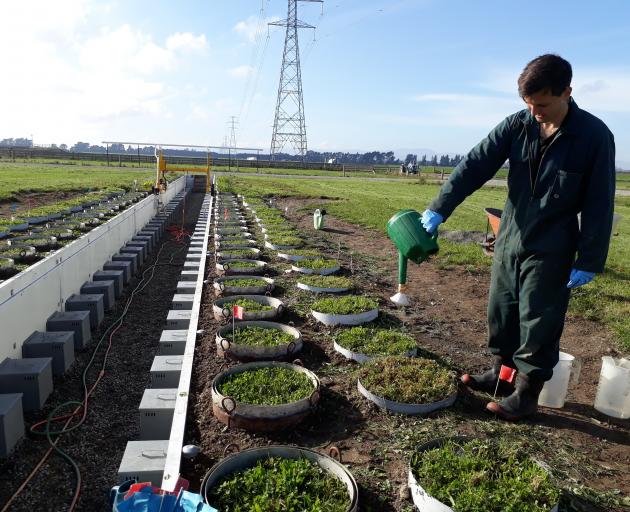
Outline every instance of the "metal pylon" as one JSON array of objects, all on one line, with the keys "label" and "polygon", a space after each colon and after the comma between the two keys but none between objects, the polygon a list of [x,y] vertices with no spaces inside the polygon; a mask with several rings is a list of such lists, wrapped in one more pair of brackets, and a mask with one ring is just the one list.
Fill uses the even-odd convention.
[{"label": "metal pylon", "polygon": [[316,28],[297,19],[297,2],[302,1],[323,3],[323,0],[288,0],[288,14],[287,19],[269,23],[269,25],[286,26],[286,32],[282,64],[274,122],[270,153],[271,160],[282,149],[286,142],[290,142],[292,147],[303,160],[306,156],[307,150],[307,142],[304,111],[299,50],[298,37],[298,28]]}]

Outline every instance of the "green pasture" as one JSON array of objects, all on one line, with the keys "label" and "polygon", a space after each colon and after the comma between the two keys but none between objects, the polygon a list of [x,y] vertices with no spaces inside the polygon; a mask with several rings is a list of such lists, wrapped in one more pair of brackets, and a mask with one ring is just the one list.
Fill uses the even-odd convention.
[{"label": "green pasture", "polygon": [[[254,194],[311,198],[320,198],[322,203],[331,214],[361,226],[385,232],[386,222],[398,209],[412,208],[422,211],[437,193],[440,186],[434,184],[378,182],[350,178],[346,181],[318,179],[313,180],[249,176],[220,177],[220,188],[224,191],[232,191],[250,195]],[[630,351],[630,229],[630,198],[618,197],[616,201],[616,211],[623,219],[618,227],[618,235],[612,237],[606,271],[590,284],[575,291],[569,308],[572,314],[603,322],[612,329],[619,347],[626,352]],[[485,231],[486,226],[485,207],[502,208],[506,197],[506,188],[484,187],[468,198],[444,225],[444,229]],[[478,269],[490,267],[490,259],[483,255],[480,248],[473,244],[455,244],[445,240],[440,240],[441,251],[437,259],[442,266],[465,265]]]},{"label": "green pasture", "polygon": [[98,189],[108,187],[130,187],[134,180],[138,180],[138,187],[142,186],[143,182],[149,179],[154,179],[154,175],[147,169],[114,168],[91,166],[79,166],[40,164],[27,164],[0,162],[0,201],[11,201],[16,193],[66,191],[84,191],[90,189]]}]

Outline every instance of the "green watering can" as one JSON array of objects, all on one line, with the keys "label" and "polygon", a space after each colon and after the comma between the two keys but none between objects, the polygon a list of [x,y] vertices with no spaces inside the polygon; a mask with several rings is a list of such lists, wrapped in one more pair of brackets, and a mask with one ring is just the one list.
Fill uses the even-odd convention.
[{"label": "green watering can", "polygon": [[437,232],[431,236],[422,226],[420,213],[411,209],[405,209],[396,213],[387,223],[387,233],[399,252],[399,285],[398,292],[390,298],[396,304],[405,306],[411,304],[406,294],[407,264],[408,259],[418,264],[428,259],[430,255],[437,253],[439,249],[437,242]]}]

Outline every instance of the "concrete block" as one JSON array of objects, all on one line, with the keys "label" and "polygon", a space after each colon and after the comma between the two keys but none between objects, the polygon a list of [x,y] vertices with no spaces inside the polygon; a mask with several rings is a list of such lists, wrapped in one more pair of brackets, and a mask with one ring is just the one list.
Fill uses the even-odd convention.
[{"label": "concrete block", "polygon": [[176,293],[179,294],[194,294],[196,290],[196,282],[188,281],[179,281],[177,284],[176,289]]},{"label": "concrete block", "polygon": [[161,335],[158,348],[158,355],[166,356],[167,355],[184,355],[188,332],[185,328],[181,330],[164,330]]},{"label": "concrete block", "polygon": [[175,294],[172,301],[172,310],[191,310],[194,298],[194,294]]},{"label": "concrete block", "polygon": [[52,360],[52,371],[54,375],[63,375],[70,367],[74,361],[74,332],[70,331],[48,332],[35,331],[26,339],[22,346],[22,358],[39,358],[50,357]]},{"label": "concrete block", "polygon": [[52,372],[52,360],[50,357],[40,358],[18,359],[6,358],[0,365],[0,389],[7,393],[22,393],[22,406],[24,411],[35,411],[41,409],[53,389]]},{"label": "concrete block", "polygon": [[183,356],[175,355],[169,355],[167,356],[155,356],[150,371],[151,388],[178,388],[181,371]]},{"label": "concrete block", "polygon": [[183,265],[183,269],[186,270],[193,270],[198,272],[200,269],[200,262],[198,261],[189,261],[185,260]]},{"label": "concrete block", "polygon": [[186,255],[186,260],[200,262],[202,253],[200,252],[191,252],[189,251]]},{"label": "concrete block", "polygon": [[125,244],[125,248],[139,247],[141,248],[143,252],[143,257],[145,261],[148,257],[149,253],[149,242],[147,241],[132,241],[134,240],[130,241]]},{"label": "concrete block", "polygon": [[140,259],[137,254],[129,253],[118,253],[111,256],[111,261],[115,262],[118,261],[127,261],[131,262],[131,272],[134,276],[138,271],[140,267]]},{"label": "concrete block", "polygon": [[166,326],[167,329],[188,329],[190,322],[192,310],[170,310],[167,315],[167,319]]},{"label": "concrete block", "polygon": [[145,251],[142,247],[138,247],[125,245],[126,246],[121,247],[119,251],[122,254],[135,254],[138,258],[139,264],[141,267],[146,259]]},{"label": "concrete block", "polygon": [[99,294],[103,295],[103,303],[106,311],[110,310],[114,306],[115,298],[115,280],[105,280],[103,281],[99,281],[87,282],[81,287],[80,292],[82,294]]},{"label": "concrete block", "polygon": [[160,487],[162,483],[168,447],[168,440],[152,440],[150,441],[129,441],[126,446],[118,472],[118,482],[122,483],[127,480],[133,479],[139,482],[151,482],[152,485]]},{"label": "concrete block", "polygon": [[99,271],[95,272],[92,276],[92,281],[98,282],[112,280],[114,281],[114,293],[116,299],[120,297],[123,291],[124,285],[124,270],[108,270],[106,271]]},{"label": "concrete block", "polygon": [[145,389],[139,408],[140,422],[140,440],[162,440],[169,439],[171,430],[177,393],[175,389]]},{"label": "concrete block", "polygon": [[17,444],[24,436],[24,426],[22,402],[22,393],[8,393],[6,394],[0,394],[0,458],[6,458]]},{"label": "concrete block", "polygon": [[196,282],[198,277],[199,273],[198,271],[190,270],[183,270],[180,275],[180,280],[183,281],[191,281]]},{"label": "concrete block", "polygon": [[104,302],[103,295],[99,294],[74,294],[66,299],[65,306],[65,311],[89,311],[90,327],[95,330],[100,325],[104,318]]},{"label": "concrete block", "polygon": [[151,237],[154,249],[156,247],[159,241],[161,234],[159,228],[155,227],[145,227],[144,229],[138,232],[138,236],[147,236]]},{"label": "concrete block", "polygon": [[132,242],[146,242],[149,253],[151,253],[155,247],[155,243],[152,236],[142,235],[139,234],[133,237],[132,238]]},{"label": "concrete block", "polygon": [[54,332],[61,331],[74,331],[74,346],[75,350],[83,350],[91,340],[90,323],[90,311],[66,311],[64,312],[55,312],[47,319],[46,326],[46,330]]},{"label": "concrete block", "polygon": [[131,278],[131,263],[124,261],[119,261],[113,262],[109,261],[103,265],[103,270],[123,270],[123,281],[126,286]]}]

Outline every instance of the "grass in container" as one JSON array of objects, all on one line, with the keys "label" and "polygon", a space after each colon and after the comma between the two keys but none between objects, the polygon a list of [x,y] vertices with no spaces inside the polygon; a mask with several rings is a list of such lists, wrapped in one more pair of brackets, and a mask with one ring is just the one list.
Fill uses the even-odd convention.
[{"label": "grass in container", "polygon": [[269,311],[275,309],[271,306],[267,305],[251,300],[247,299],[237,299],[239,300],[224,302],[222,307],[231,309],[235,306],[241,306],[245,311],[252,312],[256,312]]},{"label": "grass in container", "polygon": [[[298,282],[310,286],[320,288],[350,288],[353,286],[353,282],[349,279],[344,277],[332,276],[310,275],[298,276]],[[303,260],[296,262],[296,266],[301,266],[306,260]]]},{"label": "grass in container", "polygon": [[245,262],[241,261],[239,262],[230,264],[230,268],[231,270],[235,270],[241,268],[254,268],[259,266],[257,263],[253,262]]},{"label": "grass in container", "polygon": [[549,512],[560,499],[560,492],[551,479],[550,474],[526,454],[522,447],[504,441],[492,442],[485,440],[472,440],[467,442],[449,441],[439,447],[416,453],[411,460],[411,471],[417,482],[430,495],[458,512]]},{"label": "grass in container", "polygon": [[267,239],[268,242],[274,245],[279,246],[300,246],[304,244],[303,240],[297,237],[289,236],[274,236]]},{"label": "grass in container", "polygon": [[218,252],[227,257],[238,258],[245,258],[255,253],[250,249],[241,249],[239,250],[231,250],[223,251],[219,250]]},{"label": "grass in container", "polygon": [[359,381],[370,392],[380,397],[393,401],[412,404],[426,404],[441,401],[454,394],[457,390],[454,373],[430,359],[412,358],[401,356],[390,356],[374,359],[363,366],[358,372]]},{"label": "grass in container", "polygon": [[314,258],[315,259],[308,259],[299,261],[294,264],[294,266],[313,270],[319,270],[333,268],[339,266],[338,261],[334,259]]},{"label": "grass in container", "polygon": [[207,501],[219,510],[228,512],[273,512],[288,511],[311,512],[346,512],[350,504],[347,487],[337,478],[328,474],[318,465],[304,458],[296,459],[289,459],[278,457],[271,457],[258,461],[254,467],[232,473],[210,492]]},{"label": "grass in container", "polygon": [[260,279],[238,278],[226,278],[222,283],[227,287],[258,287],[263,286],[267,284],[266,282]]},{"label": "grass in container", "polygon": [[224,396],[229,396],[237,402],[254,405],[271,406],[291,403],[310,397],[315,388],[312,382],[306,374],[293,370],[282,368],[267,367],[254,369],[230,375],[219,385],[219,392]]},{"label": "grass in container", "polygon": [[407,334],[386,329],[358,327],[353,327],[341,331],[335,335],[335,340],[337,344],[344,348],[353,352],[373,356],[391,356],[404,355],[412,352],[417,349],[416,340]]},{"label": "grass in container", "polygon": [[255,326],[241,327],[236,326],[233,338],[231,330],[222,336],[234,345],[259,346],[263,346],[270,347],[279,345],[288,344],[295,342],[295,337],[291,334],[279,329],[257,327]]},{"label": "grass in container", "polygon": [[376,300],[360,296],[350,295],[349,296],[321,299],[314,302],[310,308],[314,311],[327,314],[342,315],[357,314],[376,309],[378,308],[378,303]]}]

